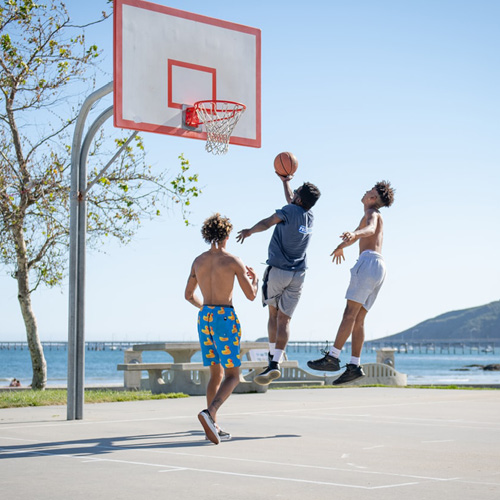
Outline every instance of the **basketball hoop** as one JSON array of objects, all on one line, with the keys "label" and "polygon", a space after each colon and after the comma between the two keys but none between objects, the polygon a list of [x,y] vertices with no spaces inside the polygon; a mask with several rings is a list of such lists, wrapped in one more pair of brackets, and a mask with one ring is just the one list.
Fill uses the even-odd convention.
[{"label": "basketball hoop", "polygon": [[204,123],[207,135],[206,151],[215,154],[225,154],[228,150],[230,137],[241,115],[246,108],[246,106],[240,103],[229,101],[201,101],[194,103],[193,107],[186,109],[186,124],[194,128]]}]

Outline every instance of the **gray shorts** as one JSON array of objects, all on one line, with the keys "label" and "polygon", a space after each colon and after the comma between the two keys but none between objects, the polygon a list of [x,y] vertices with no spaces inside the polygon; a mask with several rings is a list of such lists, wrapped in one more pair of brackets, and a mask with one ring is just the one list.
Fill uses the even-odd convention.
[{"label": "gray shorts", "polygon": [[270,266],[265,270],[262,289],[262,295],[263,305],[269,305],[278,309],[286,315],[292,317],[294,311],[299,301],[305,277],[305,270],[297,271],[292,271],[284,270]]},{"label": "gray shorts", "polygon": [[385,263],[381,254],[370,250],[362,251],[356,264],[351,270],[351,280],[345,298],[352,301],[362,304],[364,308],[368,311],[374,303],[377,296],[384,281],[386,273]]}]

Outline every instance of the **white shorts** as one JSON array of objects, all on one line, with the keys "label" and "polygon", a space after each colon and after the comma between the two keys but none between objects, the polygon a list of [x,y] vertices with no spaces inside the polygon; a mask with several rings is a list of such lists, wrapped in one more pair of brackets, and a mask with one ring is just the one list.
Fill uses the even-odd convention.
[{"label": "white shorts", "polygon": [[385,279],[386,271],[384,260],[381,254],[371,250],[367,250],[362,252],[356,264],[351,270],[351,280],[345,298],[352,301],[362,304],[364,308],[368,311],[374,303],[376,298]]},{"label": "white shorts", "polygon": [[278,309],[291,318],[298,303],[300,298],[305,276],[306,270],[296,271],[283,270],[275,267],[270,266],[265,270],[262,289],[262,295],[263,305],[270,305]]}]

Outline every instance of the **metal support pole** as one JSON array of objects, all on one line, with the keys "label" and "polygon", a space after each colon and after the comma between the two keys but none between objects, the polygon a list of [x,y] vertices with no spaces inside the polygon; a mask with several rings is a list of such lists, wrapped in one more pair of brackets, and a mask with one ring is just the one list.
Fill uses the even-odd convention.
[{"label": "metal support pole", "polygon": [[85,240],[82,236],[82,229],[85,233],[86,221],[86,211],[82,207],[86,185],[86,178],[81,175],[80,169],[81,145],[85,122],[93,104],[113,90],[113,81],[90,95],[84,102],[77,119],[73,138],[71,160],[70,224],[70,250],[69,283],[68,338],[68,381],[67,420],[81,419],[83,415],[84,383],[84,284],[85,267],[84,250],[82,255],[82,248],[85,244]]},{"label": "metal support pole", "polygon": [[71,200],[70,223],[70,260],[69,295],[68,360],[68,383],[67,420],[83,419],[85,367],[85,294],[87,206],[86,195],[139,132],[135,131],[94,179],[87,186],[87,158],[94,136],[105,121],[113,115],[113,105],[102,112],[89,128],[82,145],[83,128],[92,104],[112,91],[113,87],[112,82],[87,97],[83,105],[75,126],[71,163]]}]

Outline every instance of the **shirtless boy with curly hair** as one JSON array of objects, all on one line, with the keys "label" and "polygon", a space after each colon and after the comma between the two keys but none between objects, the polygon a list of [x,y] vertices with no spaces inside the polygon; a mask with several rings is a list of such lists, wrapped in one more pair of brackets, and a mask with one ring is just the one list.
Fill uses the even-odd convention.
[{"label": "shirtless boy with curly hair", "polygon": [[[236,278],[243,292],[248,299],[253,301],[257,295],[258,279],[253,269],[245,266],[241,259],[229,253],[225,248],[233,227],[229,219],[217,213],[205,220],[201,231],[203,239],[210,245],[210,249],[200,255],[194,260],[185,290],[185,298],[200,310],[198,316],[198,331],[204,366],[210,366],[210,378],[207,388],[207,408],[199,413],[198,417],[209,440],[216,444],[223,440],[231,439],[231,435],[220,428],[216,422],[217,411],[239,383],[241,326],[232,303],[233,287]],[[199,285],[204,300],[201,300],[194,292]]]}]

